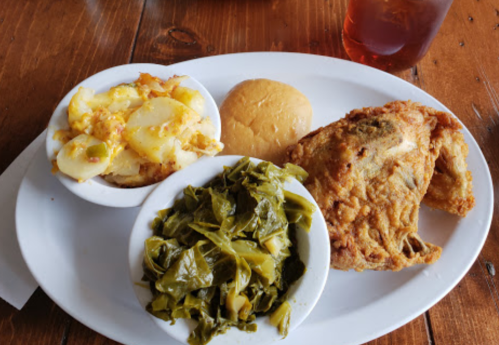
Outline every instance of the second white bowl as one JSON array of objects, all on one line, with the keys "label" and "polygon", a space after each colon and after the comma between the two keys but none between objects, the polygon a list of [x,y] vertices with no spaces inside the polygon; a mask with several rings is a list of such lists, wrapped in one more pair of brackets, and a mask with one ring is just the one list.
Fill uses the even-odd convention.
[{"label": "second white bowl", "polygon": [[[183,196],[183,189],[189,185],[196,187],[203,186],[223,171],[223,166],[234,166],[242,156],[221,156],[196,162],[184,169],[173,174],[158,186],[145,202],[137,218],[131,233],[129,244],[129,260],[131,279],[134,290],[145,313],[145,307],[152,299],[152,294],[148,288],[144,288],[144,283],[140,284],[143,273],[144,240],[152,236],[151,224],[157,215],[158,211],[172,206],[175,199]],[[294,179],[285,184],[285,189],[304,197],[316,206],[316,210],[313,216],[310,232],[297,231],[298,251],[301,259],[306,267],[306,273],[290,287],[288,300],[292,307],[290,326],[290,332],[301,324],[315,306],[324,288],[329,270],[330,258],[330,251],[328,231],[320,209],[311,195],[301,183]],[[259,329],[254,333],[248,333],[232,328],[224,334],[213,338],[209,345],[257,344],[262,345],[282,338],[275,327],[271,326],[268,317],[259,317],[255,321]],[[194,320],[179,319],[173,326],[166,322],[149,314],[156,324],[168,334],[179,341],[187,344],[187,339],[195,324]],[[258,163],[262,160],[252,158],[253,163]]]}]

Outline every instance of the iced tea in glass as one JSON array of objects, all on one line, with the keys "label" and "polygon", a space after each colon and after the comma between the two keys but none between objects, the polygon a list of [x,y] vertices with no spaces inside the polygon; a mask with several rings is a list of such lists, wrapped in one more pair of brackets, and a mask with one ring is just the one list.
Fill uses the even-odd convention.
[{"label": "iced tea in glass", "polygon": [[350,0],[343,28],[343,43],[347,53],[353,61],[369,65],[388,72],[397,72],[414,66],[426,53],[433,39],[437,33],[453,0]]}]

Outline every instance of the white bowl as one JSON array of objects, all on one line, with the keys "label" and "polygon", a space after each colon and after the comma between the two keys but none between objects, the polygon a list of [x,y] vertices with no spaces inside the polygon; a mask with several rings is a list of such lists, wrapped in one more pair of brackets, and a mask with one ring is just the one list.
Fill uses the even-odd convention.
[{"label": "white bowl", "polygon": [[[183,75],[182,71],[155,64],[129,64],[111,68],[98,73],[86,79],[76,86],[64,97],[55,110],[49,122],[46,140],[46,149],[48,158],[51,163],[56,158],[56,154],[62,147],[62,142],[53,138],[56,131],[62,129],[70,129],[67,117],[67,110],[71,99],[81,85],[93,89],[98,93],[106,91],[112,87],[122,83],[129,83],[139,78],[139,73],[144,72],[165,80],[174,75]],[[76,195],[90,202],[106,206],[117,207],[133,207],[140,206],[151,192],[156,188],[159,183],[143,187],[133,188],[121,188],[107,182],[102,177],[96,177],[81,183],[58,171],[56,175],[63,185]],[[213,98],[203,85],[190,76],[182,85],[199,91],[205,99],[205,112],[201,116],[209,116],[216,129],[215,138],[220,141],[221,129],[221,123],[218,108]],[[201,160],[210,159],[207,157],[200,157]]]},{"label": "white bowl", "polygon": [[[152,299],[152,294],[149,289],[140,284],[143,273],[142,265],[144,250],[144,241],[152,236],[151,223],[157,215],[157,211],[173,206],[174,200],[183,196],[182,190],[189,185],[196,186],[203,186],[223,171],[223,166],[234,166],[242,156],[222,156],[207,160],[199,161],[184,169],[173,174],[158,186],[145,202],[136,220],[132,230],[129,245],[129,262],[132,285],[144,312],[148,314],[161,329],[174,338],[186,344],[188,336],[197,323],[192,320],[179,319],[174,326],[146,312],[145,307]],[[330,256],[329,238],[326,225],[321,212],[314,199],[300,182],[294,179],[285,184],[285,189],[291,191],[304,197],[315,205],[317,209],[313,216],[312,224],[310,232],[297,231],[298,249],[301,259],[305,264],[307,269],[304,275],[290,288],[288,300],[292,307],[290,327],[291,331],[301,324],[316,304],[324,288],[329,270]],[[250,334],[232,327],[226,334],[215,336],[208,345],[225,345],[258,343],[262,345],[282,338],[275,327],[271,326],[267,317],[258,317],[255,322],[258,326],[258,331]],[[251,158],[253,162],[257,163],[261,160]]]}]

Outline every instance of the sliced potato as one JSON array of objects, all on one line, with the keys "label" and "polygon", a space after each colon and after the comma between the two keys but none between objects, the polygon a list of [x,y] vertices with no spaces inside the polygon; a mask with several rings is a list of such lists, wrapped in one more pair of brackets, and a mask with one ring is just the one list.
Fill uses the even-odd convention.
[{"label": "sliced potato", "polygon": [[109,166],[105,172],[105,174],[113,174],[123,176],[130,176],[139,174],[141,162],[142,163],[146,162],[132,149],[126,149],[118,153]]},{"label": "sliced potato", "polygon": [[93,111],[92,106],[93,106],[92,102],[96,91],[88,88],[80,87],[77,92],[72,98],[69,104],[68,109],[68,121],[71,127],[76,130],[82,132],[91,124],[91,115]]},{"label": "sliced potato", "polygon": [[212,123],[210,118],[206,117],[199,122],[194,125],[189,127],[189,133],[184,132],[188,137],[187,144],[184,144],[184,148],[190,151],[209,156],[213,156],[222,151],[223,147],[223,144],[214,139],[215,133],[215,128]]},{"label": "sliced potato", "polygon": [[149,96],[150,92],[155,97],[166,97],[171,95],[172,90],[176,88],[182,81],[188,79],[188,76],[174,76],[164,81],[157,77],[152,76],[147,73],[141,73],[139,78],[136,82],[141,86],[141,91],[144,96]]},{"label": "sliced potato", "polygon": [[62,172],[77,180],[87,180],[101,174],[106,170],[110,163],[110,157],[88,157],[86,152],[88,147],[98,145],[105,144],[101,141],[87,134],[81,134],[76,137],[64,145],[57,156],[57,164],[61,172]]},{"label": "sliced potato", "polygon": [[204,114],[205,99],[198,90],[194,90],[186,87],[178,86],[173,91],[171,95],[172,97],[190,108],[195,111],[200,115]]},{"label": "sliced potato", "polygon": [[175,170],[179,170],[184,168],[193,163],[198,159],[198,157],[197,153],[189,151],[183,150],[180,146],[179,141],[176,141],[175,144],[173,155],[174,159],[173,160],[173,167]]},{"label": "sliced potato", "polygon": [[110,89],[108,92],[108,97],[113,101],[109,104],[108,108],[111,113],[124,110],[131,107],[137,107],[143,104],[144,100],[140,95],[138,91],[135,87],[128,85],[120,85]]},{"label": "sliced potato", "polygon": [[[183,132],[188,128],[200,120],[200,116],[192,110],[183,104],[173,99],[165,97],[158,97],[147,101],[136,111],[129,118],[126,129],[126,137],[130,145],[139,155],[147,157],[151,162],[158,163],[167,162],[174,158],[175,149],[180,145],[176,142]],[[181,141],[180,146],[184,144]]]},{"label": "sliced potato", "polygon": [[[180,86],[181,81],[188,79],[187,76],[173,76],[165,81],[143,72],[135,82],[112,87],[109,91],[96,94],[92,89],[81,87],[71,99],[68,109],[68,118],[71,136],[85,134],[86,136],[74,138],[59,154],[57,160],[62,172],[78,180],[84,180],[103,173],[117,185],[136,186],[157,182],[170,174],[191,164],[202,155],[214,155],[222,150],[223,145],[214,139],[215,129],[209,118],[203,118],[199,115],[204,112],[205,100],[199,91]],[[87,151],[88,146],[94,146]]]},{"label": "sliced potato", "polygon": [[76,94],[71,99],[68,109],[68,120],[71,127],[82,132],[90,125],[90,120],[95,110],[99,108],[107,108],[111,113],[119,111],[123,111],[131,107],[135,107],[139,106],[144,102],[142,98],[139,94],[136,88],[128,85],[120,85],[110,89],[109,91],[97,94],[92,89],[80,87]]}]

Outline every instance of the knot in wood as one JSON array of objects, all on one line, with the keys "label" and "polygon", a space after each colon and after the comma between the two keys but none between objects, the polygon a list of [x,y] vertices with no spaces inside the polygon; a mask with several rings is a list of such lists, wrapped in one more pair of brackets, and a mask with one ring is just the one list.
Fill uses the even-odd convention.
[{"label": "knot in wood", "polygon": [[193,45],[197,44],[197,39],[196,41],[195,35],[187,30],[178,28],[173,28],[168,31],[168,35],[174,40],[185,45]]}]

